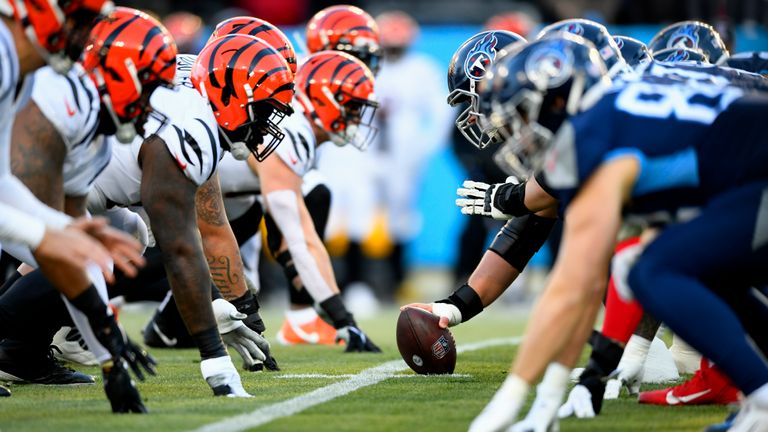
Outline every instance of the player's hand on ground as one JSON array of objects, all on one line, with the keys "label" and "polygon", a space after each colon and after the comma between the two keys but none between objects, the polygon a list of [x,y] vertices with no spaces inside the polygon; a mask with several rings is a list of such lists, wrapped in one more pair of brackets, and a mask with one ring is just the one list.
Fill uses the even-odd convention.
[{"label": "player's hand on ground", "polygon": [[593,418],[596,414],[593,405],[593,400],[592,395],[589,389],[583,385],[577,384],[570,392],[566,401],[558,410],[558,418],[565,418],[573,416],[579,418]]},{"label": "player's hand on ground", "polygon": [[143,370],[152,375],[156,375],[156,371],[155,367],[157,363],[153,357],[141,347],[130,340],[125,334],[113,315],[109,315],[107,322],[102,327],[93,329],[96,337],[103,347],[109,351],[113,358],[114,363],[125,361],[136,376],[141,381],[145,381]]},{"label": "player's hand on ground", "polygon": [[462,198],[456,198],[456,205],[460,208],[462,213],[468,215],[480,215],[493,218],[499,220],[508,220],[513,218],[513,216],[504,212],[498,195],[506,189],[515,185],[519,184],[519,182],[511,180],[505,183],[491,184],[469,180],[465,180],[460,188],[457,189],[457,195]]},{"label": "player's hand on ground", "polygon": [[376,345],[371,340],[364,332],[354,325],[348,325],[337,330],[336,341],[337,343],[344,339],[346,346],[345,352],[369,352],[380,353],[381,349]]},{"label": "player's hand on ground", "polygon": [[445,303],[412,303],[403,306],[399,309],[402,311],[406,308],[416,308],[424,310],[438,316],[439,317],[438,326],[442,328],[452,327],[461,323],[462,319],[461,313],[457,307],[451,304]]},{"label": "player's hand on ground", "polygon": [[142,401],[139,393],[133,381],[121,362],[107,364],[102,368],[104,388],[106,394],[109,400],[114,413],[146,413],[147,410]]},{"label": "player's hand on ground", "polygon": [[267,358],[270,348],[268,341],[262,336],[245,325],[246,314],[239,312],[235,306],[223,299],[215,299],[212,304],[218,328],[224,342],[235,349],[243,360],[243,367],[249,371],[259,362],[264,362]]},{"label": "player's hand on ground", "polygon": [[[142,254],[144,247],[136,238],[126,233],[114,228],[110,227],[106,219],[101,217],[87,218],[83,217],[73,220],[69,226],[80,230],[86,233],[99,242],[107,250],[113,261],[115,266],[128,276],[132,277],[136,275],[139,268],[145,264],[145,260]],[[107,279],[111,282],[111,277]]]}]

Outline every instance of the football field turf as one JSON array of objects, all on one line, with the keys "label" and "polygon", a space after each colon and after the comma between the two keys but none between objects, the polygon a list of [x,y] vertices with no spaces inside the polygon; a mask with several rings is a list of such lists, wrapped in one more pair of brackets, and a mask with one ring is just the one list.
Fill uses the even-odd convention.
[{"label": "football field turf", "polygon": [[[486,404],[504,378],[516,350],[515,336],[522,335],[525,318],[518,312],[493,307],[489,312],[453,330],[460,352],[454,376],[416,376],[400,359],[394,336],[397,311],[391,308],[369,320],[361,321],[361,326],[383,350],[383,354],[344,354],[342,348],[313,346],[283,347],[273,342],[274,353],[282,368],[282,372],[242,373],[245,389],[255,396],[250,399],[214,398],[200,376],[198,355],[195,350],[150,350],[159,362],[159,374],[138,385],[150,415],[112,415],[98,377],[96,386],[48,387],[36,385],[13,385],[13,397],[0,399],[0,431],[50,432],[59,431],[176,431],[200,429],[212,431],[257,430],[276,431],[463,431]],[[561,421],[561,431],[699,431],[709,424],[721,421],[729,410],[724,407],[657,407],[640,405],[624,393],[620,400],[605,402],[602,415],[598,419]],[[140,340],[139,330],[150,312],[132,310],[121,313],[121,320],[135,339]],[[279,314],[267,314],[268,334],[272,342],[282,320]],[[78,367],[82,371],[96,375],[99,369]],[[234,362],[240,364],[237,354],[232,351]]]}]

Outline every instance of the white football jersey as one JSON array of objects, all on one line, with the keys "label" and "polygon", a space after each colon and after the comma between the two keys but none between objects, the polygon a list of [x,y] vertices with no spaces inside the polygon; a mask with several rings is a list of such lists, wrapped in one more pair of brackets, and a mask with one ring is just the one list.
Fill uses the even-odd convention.
[{"label": "white football jersey", "polygon": [[[163,140],[178,166],[191,181],[200,186],[213,175],[224,153],[220,145],[217,124],[209,104],[195,89],[185,86],[181,81],[172,89],[158,87],[149,98],[153,109],[161,115],[151,115],[145,126],[146,133],[156,135]],[[114,143],[112,147],[112,158],[104,171],[98,177],[88,198],[89,211],[99,213],[110,207],[140,205],[141,169],[138,164],[138,155],[145,139],[138,137],[130,144],[126,145],[119,144],[114,137],[108,137]]]},{"label": "white football jersey", "polygon": [[[284,119],[279,126],[286,136],[270,157],[278,157],[300,177],[304,177],[309,170],[314,167],[317,143],[311,125],[298,106],[294,104],[294,114]],[[256,201],[256,195],[260,195],[261,191],[259,179],[251,170],[245,161],[238,161],[228,153],[222,160],[219,171],[220,183],[227,213],[229,219],[235,219],[244,213]]]},{"label": "white football jersey", "polygon": [[11,134],[14,115],[14,101],[16,88],[19,77],[19,66],[14,43],[13,38],[8,29],[3,22],[0,22],[0,173],[5,174],[10,174],[10,150]]},{"label": "white football jersey", "polygon": [[110,143],[96,133],[99,123],[100,100],[97,89],[80,64],[76,63],[66,75],[59,74],[47,66],[37,70],[31,77],[31,99],[54,126],[59,133],[66,146],[67,152],[63,170],[64,190],[67,195],[78,196],[86,195],[96,177],[106,166],[110,159]]}]

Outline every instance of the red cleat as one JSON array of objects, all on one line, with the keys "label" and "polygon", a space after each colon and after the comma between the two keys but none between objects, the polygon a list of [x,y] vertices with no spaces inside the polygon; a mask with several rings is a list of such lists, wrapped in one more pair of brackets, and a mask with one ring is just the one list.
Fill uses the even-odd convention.
[{"label": "red cleat", "polygon": [[701,366],[691,379],[677,386],[659,390],[642,392],[638,396],[638,403],[673,406],[678,405],[693,405],[714,404],[723,405],[735,403],[740,400],[741,393],[721,371],[707,360],[702,358]]}]

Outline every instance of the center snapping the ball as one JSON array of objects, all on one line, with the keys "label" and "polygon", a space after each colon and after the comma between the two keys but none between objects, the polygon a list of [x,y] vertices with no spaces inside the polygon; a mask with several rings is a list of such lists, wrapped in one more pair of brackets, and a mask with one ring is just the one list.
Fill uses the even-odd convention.
[{"label": "center snapping the ball", "polygon": [[420,374],[452,374],[456,364],[457,355],[453,336],[447,328],[443,329],[438,326],[439,317],[422,309],[408,307],[401,312],[397,322],[396,338],[399,351],[402,357],[412,370]]}]

